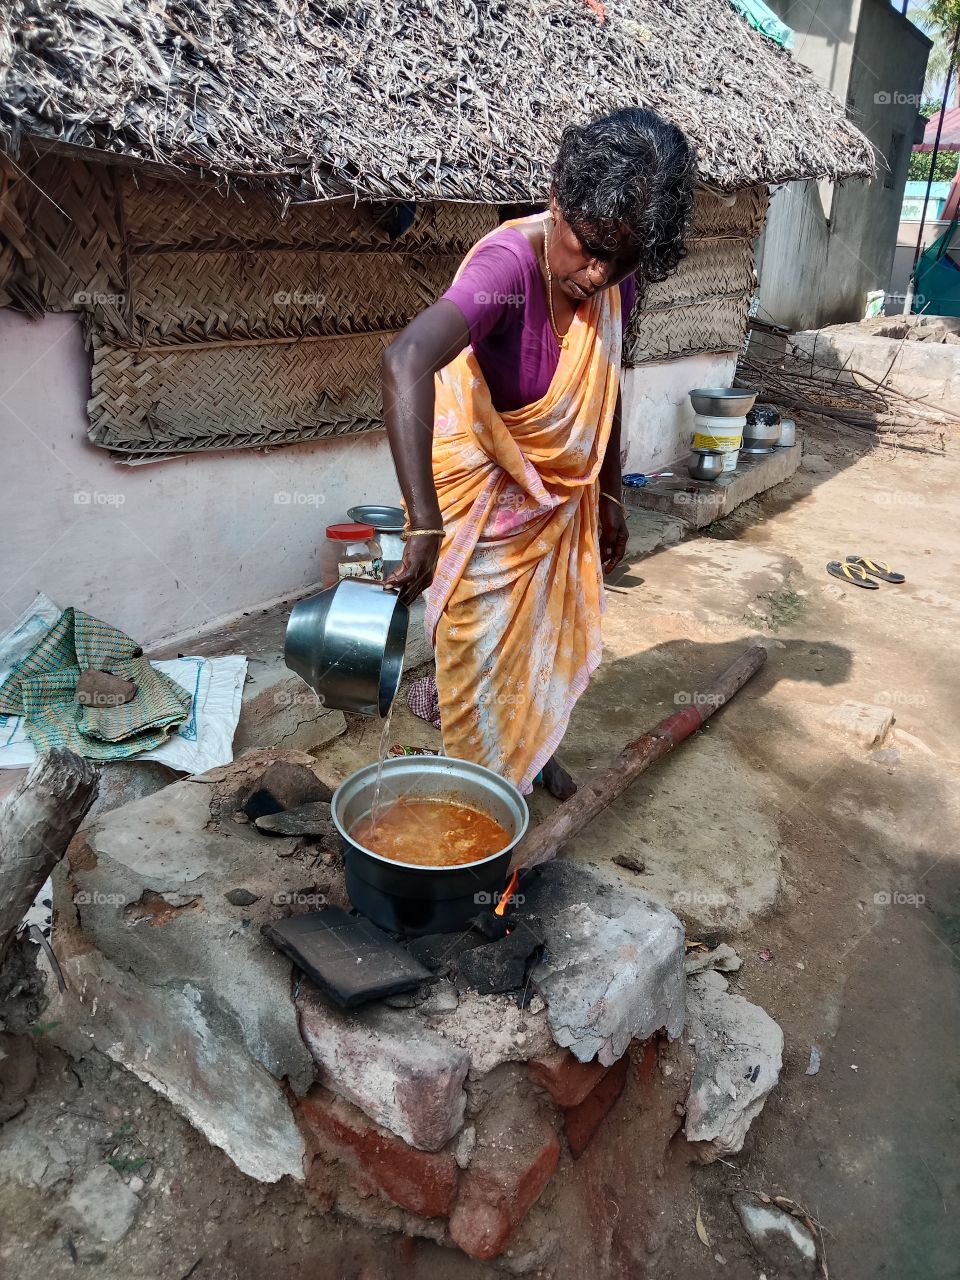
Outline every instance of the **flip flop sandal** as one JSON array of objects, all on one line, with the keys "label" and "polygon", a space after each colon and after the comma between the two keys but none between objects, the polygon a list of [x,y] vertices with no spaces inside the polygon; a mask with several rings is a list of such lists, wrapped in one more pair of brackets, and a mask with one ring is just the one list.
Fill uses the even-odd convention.
[{"label": "flip flop sandal", "polygon": [[879,590],[879,584],[870,577],[863,568],[856,564],[844,563],[837,561],[830,561],[826,566],[828,573],[842,581],[867,589]]},{"label": "flip flop sandal", "polygon": [[857,566],[863,569],[869,574],[886,582],[898,584],[905,582],[905,575],[892,570],[890,566],[884,562],[871,560],[863,556],[846,556],[846,563]]}]

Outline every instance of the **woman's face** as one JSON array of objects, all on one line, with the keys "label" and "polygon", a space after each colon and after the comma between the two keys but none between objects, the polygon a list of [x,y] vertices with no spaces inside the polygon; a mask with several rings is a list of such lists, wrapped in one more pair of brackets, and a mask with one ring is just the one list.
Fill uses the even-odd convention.
[{"label": "woman's face", "polygon": [[550,210],[553,217],[553,229],[549,239],[549,267],[556,284],[569,299],[576,303],[591,297],[598,291],[614,286],[638,268],[640,261],[640,252],[636,245],[631,243],[629,233],[626,228],[621,242],[612,252],[586,243],[579,237],[561,213],[555,197],[551,195]]}]

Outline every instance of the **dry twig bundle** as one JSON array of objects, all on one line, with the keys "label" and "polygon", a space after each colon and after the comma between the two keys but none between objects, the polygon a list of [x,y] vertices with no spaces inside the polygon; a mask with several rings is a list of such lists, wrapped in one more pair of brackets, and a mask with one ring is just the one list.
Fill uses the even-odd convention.
[{"label": "dry twig bundle", "polygon": [[784,364],[760,361],[743,354],[738,364],[736,382],[740,385],[758,390],[758,401],[771,403],[794,414],[800,422],[828,422],[871,431],[889,440],[894,437],[937,435],[960,424],[960,416],[943,404],[929,405],[896,390],[886,382],[862,373],[820,364],[814,355],[805,361],[797,360]]}]

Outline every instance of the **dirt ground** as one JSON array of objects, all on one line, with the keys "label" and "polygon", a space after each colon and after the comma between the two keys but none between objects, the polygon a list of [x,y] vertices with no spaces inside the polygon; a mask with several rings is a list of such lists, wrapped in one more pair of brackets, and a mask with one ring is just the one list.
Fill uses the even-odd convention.
[{"label": "dirt ground", "polygon": [[[605,862],[627,848],[647,863],[639,883],[685,917],[690,936],[722,936],[745,958],[735,987],[781,1023],[786,1043],[782,1078],[739,1155],[705,1168],[689,1165],[680,1141],[663,1178],[660,1225],[647,1245],[651,1275],[667,1280],[776,1277],[754,1254],[729,1203],[732,1191],[748,1188],[791,1197],[821,1223],[832,1280],[960,1280],[960,998],[960,683],[956,672],[960,615],[960,444],[932,451],[881,448],[855,434],[806,440],[807,469],[714,528],[623,569],[608,594],[605,662],[577,711],[561,758],[579,778],[604,765],[626,741],[673,710],[759,636],[770,652],[766,668],[708,727],[664,761],[570,847],[565,856]],[[0,1129],[0,1274],[105,1277],[310,1277],[319,1280],[485,1280],[501,1272],[427,1243],[405,1241],[307,1211],[297,1189],[252,1184],[151,1091],[97,1056],[74,1064],[50,1044],[40,1023],[43,1075],[25,1114]],[[62,1213],[68,1189],[57,1170],[87,1168],[104,1159],[142,1183],[138,1220],[121,1244],[91,1249]],[[829,713],[846,700],[889,708],[897,718],[889,741],[872,751],[828,724]],[[824,572],[825,562],[855,551],[890,560],[908,581],[873,592],[842,586]],[[330,751],[337,767],[355,767],[375,756],[377,732],[355,725]],[[432,744],[437,736],[403,710],[395,717],[394,740]],[[823,1057],[818,1074],[805,1075],[813,1045]],[[630,1117],[617,1108],[605,1123],[630,1127]],[[694,1227],[698,1208],[711,1245],[702,1244]],[[553,803],[540,793],[533,810],[542,815]],[[32,1160],[32,1180],[50,1185],[20,1185]]]}]

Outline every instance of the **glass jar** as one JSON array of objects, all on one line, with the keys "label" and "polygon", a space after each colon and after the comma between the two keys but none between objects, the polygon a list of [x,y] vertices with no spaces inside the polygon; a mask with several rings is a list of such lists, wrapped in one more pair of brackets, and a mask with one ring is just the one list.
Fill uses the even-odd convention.
[{"label": "glass jar", "polygon": [[321,579],[323,587],[335,586],[341,579],[350,577],[382,580],[383,574],[382,552],[372,525],[357,523],[341,523],[326,526],[324,544],[321,549]]}]

